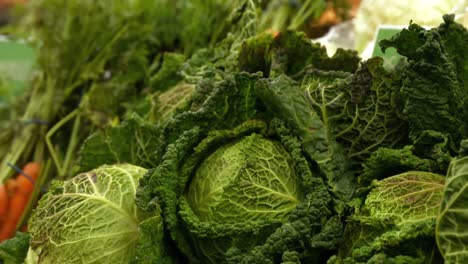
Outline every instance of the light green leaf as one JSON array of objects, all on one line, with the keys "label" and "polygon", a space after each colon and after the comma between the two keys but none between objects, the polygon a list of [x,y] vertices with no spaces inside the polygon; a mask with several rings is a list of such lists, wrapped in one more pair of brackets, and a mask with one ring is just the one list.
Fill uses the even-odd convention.
[{"label": "light green leaf", "polygon": [[147,170],[127,163],[121,165],[103,166],[87,173],[80,174],[68,181],[61,183],[57,182],[50,192],[41,200],[30,221],[31,247],[38,256],[40,263],[127,263],[133,258],[140,234],[138,226],[140,222],[135,201],[135,194],[139,179]]},{"label": "light green leaf", "polygon": [[293,161],[279,142],[273,142],[257,134],[253,134],[238,142],[226,145],[217,150],[206,159],[197,170],[189,188],[187,198],[194,211],[202,221],[213,221],[222,223],[231,222],[238,222],[240,218],[244,221],[267,219],[284,219],[301,201],[300,179],[293,168]]},{"label": "light green leaf", "polygon": [[375,262],[383,254],[391,259],[396,258],[417,260],[417,263],[441,263],[442,259],[438,251],[434,236],[437,212],[442,199],[444,183],[444,176],[422,171],[409,171],[374,182],[374,187],[367,197],[365,203],[355,214],[348,218],[347,224],[338,254],[344,263],[393,263],[389,260],[381,260],[385,262]]},{"label": "light green leaf", "polygon": [[384,219],[389,219],[398,226],[402,226],[414,222],[435,219],[442,197],[444,185],[444,178],[440,175],[427,172],[414,171],[410,171],[387,178],[376,183],[377,187],[372,190],[365,202],[365,207],[373,217]]},{"label": "light green leaf", "polygon": [[439,249],[444,257],[446,263],[468,263],[468,156],[454,159],[449,167],[445,188],[444,195],[437,223],[436,234],[437,242]]}]

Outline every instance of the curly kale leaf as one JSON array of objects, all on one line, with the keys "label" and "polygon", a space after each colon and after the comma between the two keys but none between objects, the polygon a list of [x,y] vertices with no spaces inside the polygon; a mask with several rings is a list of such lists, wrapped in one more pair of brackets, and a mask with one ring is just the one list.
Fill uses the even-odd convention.
[{"label": "curly kale leaf", "polygon": [[[461,156],[453,160],[447,173],[447,177],[443,200],[441,206],[437,223],[436,236],[438,245],[441,252],[444,257],[446,263],[465,263],[468,259],[468,238],[466,225],[468,217],[468,210],[467,206],[468,202],[468,156]],[[466,144],[468,141],[465,140],[462,145],[465,147],[461,152],[466,154]]]},{"label": "curly kale leaf", "polygon": [[415,140],[423,130],[432,130],[450,135],[455,142],[459,142],[467,133],[466,121],[468,116],[468,84],[467,80],[468,70],[466,55],[468,51],[468,31],[461,25],[454,22],[454,16],[444,16],[444,23],[437,28],[427,30],[415,24],[411,24],[408,29],[405,29],[391,39],[381,41],[380,44],[383,50],[390,47],[396,48],[398,52],[408,58],[408,65],[403,70],[403,85],[401,89],[404,98],[403,107],[403,118],[408,122],[410,129],[410,137]]}]

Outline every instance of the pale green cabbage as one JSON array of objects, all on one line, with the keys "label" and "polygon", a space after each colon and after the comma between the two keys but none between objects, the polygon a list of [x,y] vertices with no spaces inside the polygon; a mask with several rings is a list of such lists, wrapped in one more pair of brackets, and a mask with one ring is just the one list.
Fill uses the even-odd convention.
[{"label": "pale green cabbage", "polygon": [[190,185],[188,195],[188,201],[194,211],[202,221],[213,221],[223,223],[267,219],[284,219],[302,200],[302,193],[300,189],[300,177],[296,176],[292,159],[280,143],[268,140],[257,134],[253,134],[235,143],[226,145],[217,150],[203,162],[197,171]]},{"label": "pale green cabbage", "polygon": [[[220,147],[205,159],[197,169],[190,184],[186,195],[187,201],[198,220],[202,226],[220,226],[223,231],[219,232],[218,239],[206,239],[202,236],[192,236],[198,250],[203,256],[205,263],[217,263],[224,258],[223,254],[231,246],[239,248],[252,248],[256,243],[265,240],[266,236],[273,232],[272,228],[286,222],[288,217],[303,200],[305,195],[301,185],[301,178],[295,167],[295,162],[280,142],[270,140],[259,134],[254,133],[239,140]],[[230,235],[227,238],[223,232]]]},{"label": "pale green cabbage", "polygon": [[119,165],[105,165],[86,173],[80,174],[68,181],[61,183],[56,183],[50,192],[42,198],[30,221],[31,249],[38,258],[38,263],[129,263],[134,257],[140,235],[139,228],[140,221],[135,200],[135,194],[140,177],[147,171],[143,168],[128,164]]}]

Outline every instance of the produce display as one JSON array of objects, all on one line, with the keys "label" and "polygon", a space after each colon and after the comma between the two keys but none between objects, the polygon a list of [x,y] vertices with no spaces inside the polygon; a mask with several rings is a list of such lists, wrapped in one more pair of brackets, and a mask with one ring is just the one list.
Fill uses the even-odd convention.
[{"label": "produce display", "polygon": [[[309,22],[320,17],[327,5],[322,1],[264,1],[242,0],[229,1],[109,0],[35,0],[24,7],[17,21],[6,29],[12,37],[28,36],[37,53],[35,72],[25,95],[0,110],[0,237],[0,262],[9,263],[312,263],[344,264],[377,263],[468,263],[468,189],[468,31],[449,14],[442,16],[438,27],[427,29],[413,23],[396,35],[379,43],[382,50],[395,49],[404,57],[393,69],[385,69],[380,56],[363,61],[356,51],[339,49],[331,58],[324,47],[314,42],[304,33]],[[18,196],[22,199],[18,206],[12,204]]]}]

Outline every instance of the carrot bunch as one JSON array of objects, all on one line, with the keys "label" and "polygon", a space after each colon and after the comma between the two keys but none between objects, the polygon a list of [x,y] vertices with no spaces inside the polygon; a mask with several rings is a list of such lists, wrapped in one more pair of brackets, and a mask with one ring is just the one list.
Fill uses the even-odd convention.
[{"label": "carrot bunch", "polygon": [[25,166],[15,179],[10,179],[4,184],[0,184],[0,242],[1,242],[10,238],[14,235],[18,224],[27,205],[30,197],[34,188],[34,181],[38,178],[40,170],[40,164],[36,162],[31,162],[25,165]]}]

